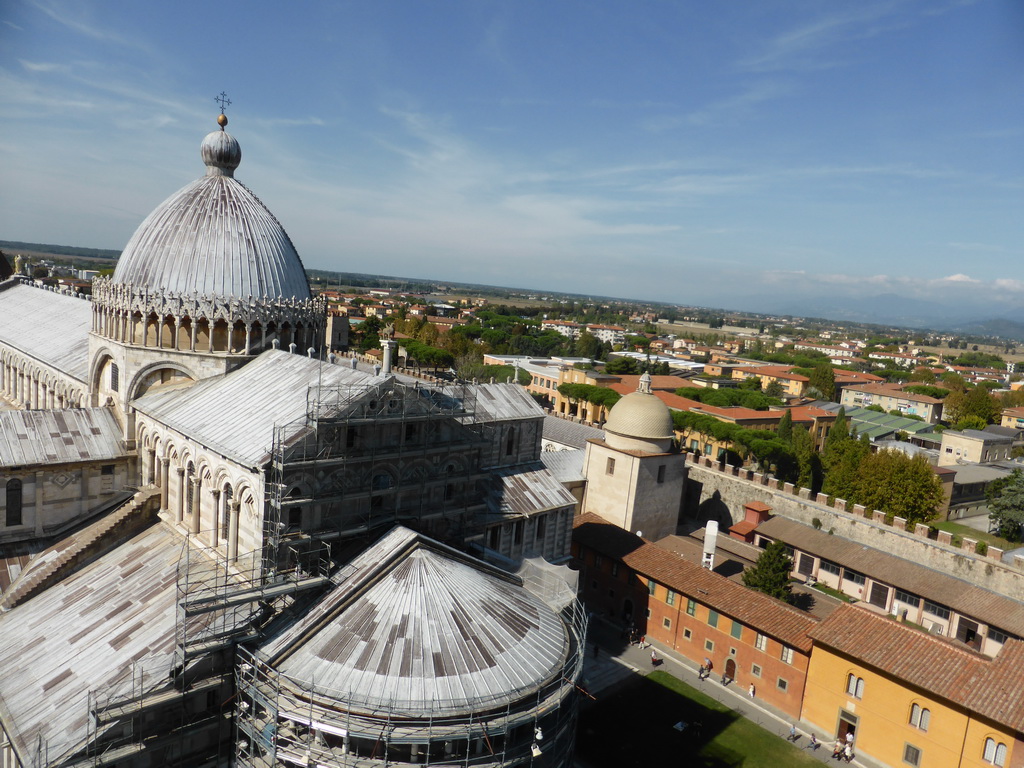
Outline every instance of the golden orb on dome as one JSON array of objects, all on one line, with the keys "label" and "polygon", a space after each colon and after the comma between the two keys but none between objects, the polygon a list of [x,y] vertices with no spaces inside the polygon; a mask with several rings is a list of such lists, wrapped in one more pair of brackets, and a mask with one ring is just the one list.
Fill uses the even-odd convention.
[{"label": "golden orb on dome", "polygon": [[226,114],[222,113],[217,117],[217,122],[222,129],[228,124],[228,119]]}]

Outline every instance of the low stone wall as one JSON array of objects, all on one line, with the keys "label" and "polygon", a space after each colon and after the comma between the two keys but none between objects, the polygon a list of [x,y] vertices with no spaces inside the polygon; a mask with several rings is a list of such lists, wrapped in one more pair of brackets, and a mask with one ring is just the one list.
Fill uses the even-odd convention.
[{"label": "low stone wall", "polygon": [[760,473],[728,466],[720,468],[718,463],[702,457],[688,462],[689,478],[702,484],[700,502],[712,499],[716,493],[728,509],[734,523],[744,520],[744,505],[750,501],[760,501],[771,507],[774,513],[812,526],[817,518],[821,530],[923,565],[1019,600],[1024,600],[1024,557],[1016,556],[1013,563],[1002,563],[1003,550],[990,546],[984,556],[977,554],[977,540],[964,538],[960,546],[954,546],[951,533],[939,531],[937,539],[929,539],[929,526],[918,524],[910,531],[905,520],[897,517],[887,524],[885,513],[819,494],[814,499],[806,489],[795,490],[793,485]]}]

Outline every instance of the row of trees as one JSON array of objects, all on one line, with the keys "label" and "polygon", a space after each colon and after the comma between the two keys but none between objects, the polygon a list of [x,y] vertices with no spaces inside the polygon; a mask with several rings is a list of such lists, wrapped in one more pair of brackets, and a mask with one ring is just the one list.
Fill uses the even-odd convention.
[{"label": "row of trees", "polygon": [[873,453],[866,435],[858,438],[847,422],[844,411],[840,409],[837,419],[827,437],[821,457],[822,481],[820,490],[831,496],[844,499],[851,504],[860,504],[870,509],[878,509],[889,515],[907,519],[908,523],[926,522],[933,518],[936,510],[944,499],[941,483],[924,455],[909,456],[900,451],[884,450]]}]

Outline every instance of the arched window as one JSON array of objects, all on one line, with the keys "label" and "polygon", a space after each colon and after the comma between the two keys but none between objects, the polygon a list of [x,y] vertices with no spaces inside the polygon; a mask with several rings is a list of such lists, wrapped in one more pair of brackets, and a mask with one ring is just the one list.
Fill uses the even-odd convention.
[{"label": "arched window", "polygon": [[372,479],[371,484],[373,490],[386,490],[391,489],[394,485],[394,478],[388,473],[385,472],[374,475]]},{"label": "arched window", "polygon": [[18,526],[22,525],[22,481],[16,478],[8,481],[6,485],[6,526]]},{"label": "arched window", "polygon": [[926,708],[922,708],[919,704],[914,703],[911,710],[910,721],[911,725],[923,731],[927,731],[930,723],[930,710]]},{"label": "arched window", "polygon": [[993,765],[1001,767],[1005,765],[1007,753],[1007,746],[1003,743],[997,743],[992,737],[986,738],[983,756],[984,761]]},{"label": "arched window", "polygon": [[226,541],[229,535],[229,528],[230,508],[233,495],[233,491],[230,484],[225,484],[222,494],[221,531],[221,538]]},{"label": "arched window", "polygon": [[846,690],[847,694],[851,695],[859,699],[863,697],[864,687],[864,682],[863,678],[856,677],[854,674],[849,674],[847,678],[847,685]]},{"label": "arched window", "polygon": [[185,513],[190,514],[193,508],[194,492],[194,485],[193,481],[195,472],[194,464],[190,462],[188,463],[186,473],[186,504]]},{"label": "arched window", "polygon": [[119,369],[116,363],[111,363],[110,368],[110,390],[114,392],[119,392]]}]

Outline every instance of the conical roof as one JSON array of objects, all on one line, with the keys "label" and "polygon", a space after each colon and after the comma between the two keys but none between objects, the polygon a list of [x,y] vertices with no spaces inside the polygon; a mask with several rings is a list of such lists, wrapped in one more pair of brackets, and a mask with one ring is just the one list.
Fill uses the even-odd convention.
[{"label": "conical roof", "polygon": [[112,281],[160,293],[240,298],[257,297],[310,299],[311,294],[304,268],[293,244],[280,223],[259,199],[232,175],[242,159],[238,142],[222,129],[205,136],[200,153],[207,166],[207,175],[181,189],[158,206],[137,229],[121,254]]},{"label": "conical roof", "polygon": [[[561,618],[538,598],[518,584],[518,579],[499,574],[485,565],[423,539],[365,581],[358,576],[314,612],[328,611],[330,602],[346,603],[343,610],[309,637],[301,626],[280,641],[283,646],[302,638],[277,669],[293,680],[315,681],[317,689],[344,692],[347,703],[355,707],[419,715],[463,712],[500,706],[529,694],[552,679],[564,663],[569,649],[568,633]],[[406,546],[415,535],[400,529],[353,562],[357,573],[364,558],[368,569],[400,545]]]}]

